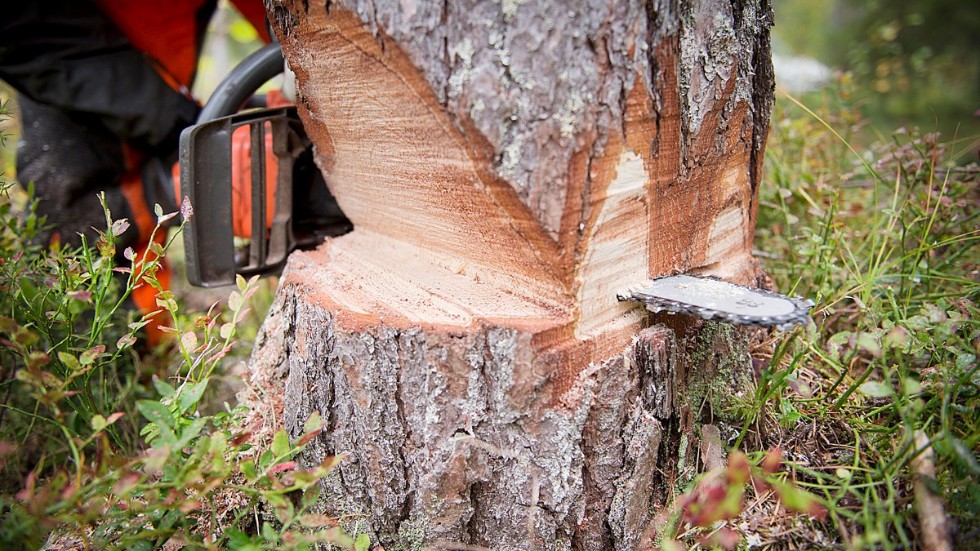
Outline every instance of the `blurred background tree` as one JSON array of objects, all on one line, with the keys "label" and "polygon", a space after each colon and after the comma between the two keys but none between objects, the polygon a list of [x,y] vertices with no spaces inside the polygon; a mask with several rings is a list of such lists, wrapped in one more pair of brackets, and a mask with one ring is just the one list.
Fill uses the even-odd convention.
[{"label": "blurred background tree", "polygon": [[804,0],[779,0],[774,3],[776,18],[774,49],[781,55],[816,59],[835,71],[844,98],[853,101],[880,131],[886,132],[900,126],[916,126],[925,131],[940,130],[945,141],[960,138],[973,143],[980,132],[980,11],[975,4],[958,0],[830,0],[823,2]]}]

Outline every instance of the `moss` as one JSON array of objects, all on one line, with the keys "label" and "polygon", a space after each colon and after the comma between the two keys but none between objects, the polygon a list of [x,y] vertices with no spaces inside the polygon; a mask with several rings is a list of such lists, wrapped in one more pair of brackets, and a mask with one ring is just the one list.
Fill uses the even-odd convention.
[{"label": "moss", "polygon": [[731,418],[739,394],[751,384],[750,360],[748,353],[748,336],[744,330],[739,330],[729,324],[709,321],[704,324],[691,340],[688,348],[690,352],[690,373],[685,394],[686,401],[697,413],[706,399],[713,414],[724,419]]},{"label": "moss", "polygon": [[426,545],[427,541],[432,538],[432,528],[430,524],[430,512],[436,512],[444,510],[446,504],[445,500],[437,496],[429,495],[426,506],[413,509],[410,518],[399,523],[397,536],[393,545],[384,547],[395,551],[421,551],[432,548]]},{"label": "moss", "polygon": [[428,518],[414,518],[403,522],[399,524],[397,542],[389,548],[396,551],[422,551],[425,547],[426,537],[429,531]]}]

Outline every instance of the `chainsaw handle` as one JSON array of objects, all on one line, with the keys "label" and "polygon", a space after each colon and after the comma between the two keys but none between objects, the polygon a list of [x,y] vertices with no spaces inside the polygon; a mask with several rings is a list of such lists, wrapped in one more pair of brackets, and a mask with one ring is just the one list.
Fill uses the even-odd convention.
[{"label": "chainsaw handle", "polygon": [[202,123],[207,122],[236,113],[245,102],[266,82],[284,71],[284,61],[280,45],[276,43],[271,43],[250,55],[233,69],[229,74],[217,87],[199,114],[197,122]]}]

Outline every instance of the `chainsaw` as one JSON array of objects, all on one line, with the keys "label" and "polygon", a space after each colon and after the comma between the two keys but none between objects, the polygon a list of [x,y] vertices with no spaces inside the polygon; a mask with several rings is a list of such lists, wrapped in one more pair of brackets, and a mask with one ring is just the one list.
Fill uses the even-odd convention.
[{"label": "chainsaw", "polygon": [[[284,62],[279,44],[273,43],[256,52],[237,65],[219,85],[203,108],[196,123],[181,132],[179,151],[179,188],[182,201],[186,197],[197,213],[185,227],[184,238],[188,281],[195,286],[208,287],[234,284],[237,276],[269,275],[280,272],[291,250],[313,248],[326,238],[350,232],[352,226],[329,191],[313,159],[312,145],[293,106],[262,107],[263,101],[254,94],[261,86],[284,71]],[[249,212],[248,220],[239,219],[241,211]],[[248,205],[246,209],[233,208],[241,204]]]},{"label": "chainsaw", "polygon": [[[274,43],[253,54],[232,70],[205,105],[196,124],[182,131],[180,142],[180,189],[198,214],[190,219],[185,230],[187,277],[193,285],[207,287],[233,284],[237,276],[267,275],[280,272],[291,250],[315,247],[326,238],[351,232],[352,226],[329,191],[313,159],[312,141],[307,137],[294,105],[240,110],[262,85],[284,71],[284,61],[279,45]],[[650,311],[692,315],[734,324],[786,328],[807,322],[812,302],[707,277],[679,274],[646,281],[616,294],[619,300],[643,303]],[[236,201],[249,204],[250,220],[237,220],[233,206]]]}]

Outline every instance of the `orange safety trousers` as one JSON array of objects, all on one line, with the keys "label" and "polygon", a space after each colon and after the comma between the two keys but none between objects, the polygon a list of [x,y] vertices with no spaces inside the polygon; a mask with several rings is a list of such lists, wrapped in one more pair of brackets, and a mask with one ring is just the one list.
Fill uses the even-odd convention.
[{"label": "orange safety trousers", "polygon": [[[202,12],[210,6],[206,0],[172,0],[164,4],[139,0],[98,0],[99,7],[120,29],[136,49],[145,53],[159,75],[175,90],[188,95],[195,75],[201,47]],[[140,234],[135,249],[137,259],[155,260],[156,256],[151,250],[150,236],[161,245],[166,238],[166,231],[159,231],[154,235],[156,220],[144,197],[140,166],[141,158],[127,147],[126,169],[121,188],[133,215],[133,224]],[[132,294],[133,303],[145,314],[154,314],[145,329],[148,341],[153,345],[160,343],[166,334],[159,328],[163,321],[156,303],[157,290],[141,281]],[[270,38],[265,23],[265,11],[261,0],[238,0],[233,2],[242,14],[255,28],[263,41],[268,42]],[[164,289],[170,288],[172,270],[165,260],[161,259],[161,266],[156,275],[159,282]],[[176,204],[180,204],[179,189],[175,186]]]}]

